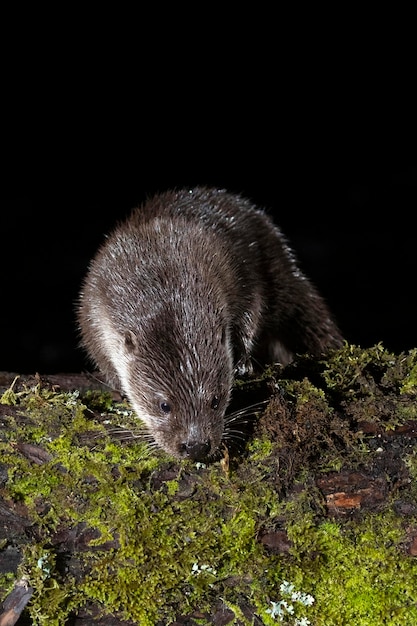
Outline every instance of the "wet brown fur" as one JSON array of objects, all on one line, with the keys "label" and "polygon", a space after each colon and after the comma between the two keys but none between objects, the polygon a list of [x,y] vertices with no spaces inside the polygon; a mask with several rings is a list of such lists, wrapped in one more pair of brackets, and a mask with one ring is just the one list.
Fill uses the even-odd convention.
[{"label": "wet brown fur", "polygon": [[222,441],[225,412],[229,402],[234,375],[250,370],[253,363],[264,364],[275,360],[287,364],[297,352],[318,355],[342,344],[342,337],[324,301],[310,281],[302,274],[284,236],[266,213],[241,196],[222,190],[200,187],[189,190],[168,191],[151,198],[114,229],[92,260],[81,290],[77,314],[83,347],[111,385],[124,391],[155,442],[172,455],[204,458],[215,453]]}]

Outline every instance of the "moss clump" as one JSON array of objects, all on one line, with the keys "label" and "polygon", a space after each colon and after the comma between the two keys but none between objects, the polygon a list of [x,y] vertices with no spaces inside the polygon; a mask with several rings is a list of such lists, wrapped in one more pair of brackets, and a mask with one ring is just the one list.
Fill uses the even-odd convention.
[{"label": "moss clump", "polygon": [[288,533],[294,545],[291,551],[294,559],[291,563],[287,574],[297,587],[311,593],[316,600],[309,613],[311,621],[317,626],[338,626],[342,624],[354,624],[358,626],[369,626],[382,623],[386,626],[409,626],[417,623],[417,561],[402,554],[401,546],[404,536],[402,521],[389,511],[382,514],[370,515],[360,522],[341,524],[329,521],[316,525],[307,517],[288,526]]},{"label": "moss clump", "polygon": [[373,421],[386,430],[393,429],[409,420],[417,419],[417,403],[415,399],[417,392],[417,348],[398,355],[386,351],[381,343],[365,350],[357,346],[347,344],[341,351],[337,351],[327,360],[322,362],[323,367],[322,376],[328,389],[341,399],[342,405],[347,414],[359,421]]}]

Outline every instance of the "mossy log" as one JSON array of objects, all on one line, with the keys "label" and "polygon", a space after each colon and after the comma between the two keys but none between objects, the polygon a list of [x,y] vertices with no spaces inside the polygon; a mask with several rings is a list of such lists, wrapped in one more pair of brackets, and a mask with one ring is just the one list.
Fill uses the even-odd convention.
[{"label": "mossy log", "polygon": [[261,375],[236,382],[231,409],[234,435],[218,460],[205,464],[180,461],[149,447],[140,435],[137,419],[123,398],[88,375],[38,376],[0,375],[0,626],[42,624],[66,626],[264,625],[281,624],[325,626],[412,626],[417,620],[417,348],[396,356],[379,344],[368,349],[347,345],[320,361],[303,355],[285,369],[270,367]]}]

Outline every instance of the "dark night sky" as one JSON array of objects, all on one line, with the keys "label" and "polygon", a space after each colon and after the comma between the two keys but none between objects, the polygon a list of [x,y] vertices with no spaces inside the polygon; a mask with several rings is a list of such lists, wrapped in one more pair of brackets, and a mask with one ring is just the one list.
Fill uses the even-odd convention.
[{"label": "dark night sky", "polygon": [[347,340],[367,346],[380,341],[395,352],[417,346],[416,304],[417,240],[415,221],[417,210],[417,102],[415,94],[415,40],[412,13],[345,11],[332,13],[285,8],[278,18],[263,10],[228,12],[204,11],[200,17],[157,7],[158,14],[135,15],[68,10],[51,15],[18,11],[7,15],[8,42],[2,72],[0,271],[0,370],[42,374],[85,370],[88,364],[79,348],[75,322],[75,302],[89,261],[111,227],[149,194],[165,188],[206,184],[240,192],[270,211],[296,251],[303,269],[329,302]]},{"label": "dark night sky", "polygon": [[47,174],[32,187],[17,186],[7,208],[8,218],[2,237],[7,250],[2,282],[0,370],[28,373],[52,373],[84,370],[88,365],[77,346],[74,307],[80,284],[90,258],[115,221],[123,217],[148,194],[172,186],[211,184],[241,192],[269,210],[288,237],[306,272],[327,299],[346,337],[352,342],[367,346],[380,341],[395,352],[417,346],[417,332],[415,308],[415,283],[417,274],[415,217],[417,207],[416,164],[407,159],[379,160],[374,153],[356,162],[341,158],[340,154],[296,160],[279,166],[283,155],[255,164],[256,159],[250,154],[238,161],[231,155],[231,168],[223,162],[181,163],[165,154],[160,163],[144,165],[134,158],[127,167],[109,162],[91,172],[61,171],[50,187]]},{"label": "dark night sky", "polygon": [[405,113],[399,125],[395,116],[389,125],[381,123],[384,116],[372,121],[357,103],[355,117],[337,108],[330,116],[328,109],[310,107],[308,116],[300,107],[295,112],[288,101],[284,113],[248,106],[244,111],[222,110],[223,102],[218,103],[215,120],[204,110],[200,116],[172,115],[167,119],[159,110],[150,117],[141,110],[134,125],[120,117],[120,112],[84,109],[84,101],[77,101],[76,116],[69,105],[61,115],[30,116],[12,139],[3,189],[1,247],[1,331],[0,370],[41,374],[82,371],[89,367],[78,345],[74,311],[79,288],[91,257],[111,227],[151,193],[168,188],[203,184],[221,187],[244,194],[269,211],[288,238],[304,270],[328,301],[347,340],[366,347],[380,341],[395,352],[417,346],[415,299],[417,268],[417,239],[415,223],[417,204],[417,160],[413,117]]}]

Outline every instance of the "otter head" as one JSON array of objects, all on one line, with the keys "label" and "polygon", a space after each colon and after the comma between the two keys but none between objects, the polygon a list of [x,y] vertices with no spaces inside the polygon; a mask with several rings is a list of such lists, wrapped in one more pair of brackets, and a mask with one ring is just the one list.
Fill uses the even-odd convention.
[{"label": "otter head", "polygon": [[185,317],[166,310],[141,323],[140,330],[126,329],[122,337],[123,345],[123,366],[116,368],[124,390],[138,416],[145,426],[148,433],[155,443],[173,456],[201,460],[214,455],[220,446],[224,428],[224,415],[229,402],[233,380],[233,360],[230,342],[230,330],[220,315],[213,316],[209,324],[206,310],[201,320],[195,310]]}]

